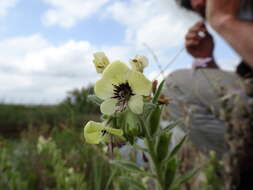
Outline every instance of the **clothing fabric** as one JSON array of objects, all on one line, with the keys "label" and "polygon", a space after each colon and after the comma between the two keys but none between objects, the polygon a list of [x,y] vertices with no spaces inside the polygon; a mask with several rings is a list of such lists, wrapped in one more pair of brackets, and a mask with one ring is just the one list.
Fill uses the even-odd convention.
[{"label": "clothing fabric", "polygon": [[179,70],[172,73],[166,78],[166,84],[164,94],[173,100],[166,108],[164,114],[166,119],[179,120],[183,121],[179,126],[185,133],[189,135],[190,140],[202,151],[207,153],[211,150],[215,150],[219,158],[223,153],[227,150],[224,139],[225,129],[225,122],[220,118],[221,104],[220,97],[221,99],[221,93],[224,88],[228,91],[236,91],[240,90],[242,86],[242,82],[238,76],[235,73],[222,71],[217,69],[199,69],[193,72],[192,70],[189,69]]}]

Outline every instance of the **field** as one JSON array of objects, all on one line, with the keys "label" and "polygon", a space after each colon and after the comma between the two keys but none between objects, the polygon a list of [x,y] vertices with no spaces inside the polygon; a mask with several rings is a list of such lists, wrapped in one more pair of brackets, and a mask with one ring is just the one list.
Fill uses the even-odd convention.
[{"label": "field", "polygon": [[[101,145],[97,146],[86,144],[83,137],[83,126],[89,120],[99,120],[99,110],[97,106],[87,100],[87,96],[92,93],[92,88],[87,89],[73,90],[64,101],[57,105],[23,105],[1,104],[0,107],[0,190],[101,190],[126,190],[139,189],[130,185],[128,181],[121,177],[122,174],[131,176],[141,181],[146,180],[140,176],[133,176],[120,168],[111,165],[109,159],[112,156],[105,152],[106,147]],[[196,166],[198,162],[202,162],[204,166],[196,177],[184,185],[184,190],[192,190],[198,188],[204,190],[219,190],[221,187],[221,181],[215,173],[218,169],[219,164],[214,160],[207,161],[200,156],[196,157],[199,153],[189,146],[184,148],[180,155],[183,162],[178,169],[179,175],[184,173]],[[131,151],[127,159],[135,160],[137,155],[135,151]],[[114,157],[122,159],[122,156],[116,148]],[[152,189],[152,184],[146,189]]]},{"label": "field", "polygon": [[[0,189],[18,190],[37,189],[102,189],[102,187],[106,187],[111,190],[111,184],[108,180],[111,173],[108,162],[101,156],[100,149],[86,144],[85,145],[82,133],[83,127],[87,120],[98,120],[98,108],[87,101],[87,96],[91,89],[73,90],[64,101],[58,105],[22,105],[0,104]],[[47,143],[43,144],[43,138]]]}]

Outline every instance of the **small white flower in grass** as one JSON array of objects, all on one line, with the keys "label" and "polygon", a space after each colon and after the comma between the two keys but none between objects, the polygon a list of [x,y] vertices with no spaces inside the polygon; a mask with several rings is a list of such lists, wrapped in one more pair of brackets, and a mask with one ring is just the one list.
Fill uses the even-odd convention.
[{"label": "small white flower in grass", "polygon": [[111,115],[116,112],[120,112],[124,110],[128,105],[132,112],[140,115],[143,111],[143,96],[149,96],[151,91],[152,85],[151,81],[150,81],[141,73],[130,69],[123,63],[119,61],[115,61],[108,66],[104,71],[101,79],[96,82],[94,90],[96,95],[100,98],[105,100],[101,105],[100,109],[103,114]]},{"label": "small white flower in grass", "polygon": [[110,127],[106,127],[103,123],[93,122],[95,121],[90,121],[85,125],[84,130],[84,137],[87,143],[92,144],[98,144],[103,141],[105,141],[109,138],[108,137],[109,134],[119,136],[117,137],[122,137],[123,135],[123,131],[120,129],[115,129]]},{"label": "small white flower in grass", "polygon": [[143,73],[144,68],[148,66],[148,60],[146,56],[142,55],[137,55],[132,59],[130,59],[130,63],[133,70]]},{"label": "small white flower in grass", "polygon": [[106,67],[110,64],[109,60],[106,55],[102,52],[97,52],[93,54],[94,58],[93,62],[96,68],[97,73],[102,73]]}]

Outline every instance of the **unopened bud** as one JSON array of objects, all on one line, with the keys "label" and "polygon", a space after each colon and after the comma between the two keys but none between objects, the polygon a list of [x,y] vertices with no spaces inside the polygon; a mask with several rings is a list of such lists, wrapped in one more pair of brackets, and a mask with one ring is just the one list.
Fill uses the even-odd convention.
[{"label": "unopened bud", "polygon": [[154,95],[157,89],[158,81],[156,80],[155,79],[152,83],[152,91]]},{"label": "unopened bud", "polygon": [[132,67],[133,70],[143,73],[144,68],[147,66],[148,66],[148,61],[147,57],[146,57],[142,55],[137,55],[132,59],[130,59],[130,63]]},{"label": "unopened bud", "polygon": [[170,103],[170,99],[166,97],[164,96],[166,95],[161,94],[158,100],[158,104],[164,105],[168,105]]},{"label": "unopened bud", "polygon": [[109,60],[106,55],[102,52],[97,52],[93,54],[94,58],[93,62],[96,68],[97,73],[102,73],[104,70],[109,64],[110,63]]}]

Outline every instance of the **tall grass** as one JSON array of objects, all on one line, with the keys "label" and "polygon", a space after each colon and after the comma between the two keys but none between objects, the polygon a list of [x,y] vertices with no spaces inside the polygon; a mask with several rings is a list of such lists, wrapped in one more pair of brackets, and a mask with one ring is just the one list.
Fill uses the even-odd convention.
[{"label": "tall grass", "polygon": [[112,181],[108,185],[108,180],[112,172],[109,163],[102,155],[99,147],[93,147],[84,143],[80,131],[65,128],[64,130],[55,128],[50,132],[44,129],[44,131],[31,130],[22,134],[22,138],[17,140],[1,139],[2,146],[0,149],[0,189],[11,190],[33,190],[55,189],[63,190],[76,189],[99,190],[106,186],[110,189],[112,189]]}]

